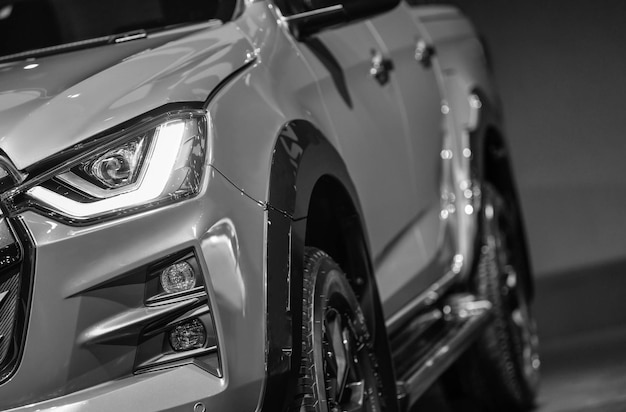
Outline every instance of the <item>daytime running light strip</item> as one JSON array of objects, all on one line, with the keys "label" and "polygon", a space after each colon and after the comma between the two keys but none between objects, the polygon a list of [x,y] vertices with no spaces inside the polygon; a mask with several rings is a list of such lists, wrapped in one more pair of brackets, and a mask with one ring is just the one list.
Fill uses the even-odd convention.
[{"label": "daytime running light strip", "polygon": [[185,122],[181,120],[161,125],[158,129],[155,137],[155,148],[149,161],[149,165],[144,178],[137,190],[91,203],[76,202],[46,188],[39,186],[31,188],[27,193],[33,198],[67,215],[78,218],[83,218],[95,216],[120,209],[143,204],[157,198],[161,195],[168,184],[170,175],[177,160],[185,129]]}]

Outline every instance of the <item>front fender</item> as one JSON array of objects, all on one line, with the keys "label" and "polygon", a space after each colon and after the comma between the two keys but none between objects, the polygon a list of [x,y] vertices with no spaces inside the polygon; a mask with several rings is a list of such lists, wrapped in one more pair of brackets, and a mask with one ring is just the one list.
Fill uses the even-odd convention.
[{"label": "front fender", "polygon": [[263,410],[276,411],[284,409],[294,390],[301,357],[300,345],[294,345],[293,337],[301,335],[301,319],[299,315],[301,308],[302,278],[293,274],[302,273],[308,207],[315,184],[323,175],[331,175],[342,183],[355,201],[356,193],[347,173],[345,166],[338,153],[315,126],[305,120],[295,120],[285,124],[279,132],[274,147],[270,176],[267,229],[267,380]]}]

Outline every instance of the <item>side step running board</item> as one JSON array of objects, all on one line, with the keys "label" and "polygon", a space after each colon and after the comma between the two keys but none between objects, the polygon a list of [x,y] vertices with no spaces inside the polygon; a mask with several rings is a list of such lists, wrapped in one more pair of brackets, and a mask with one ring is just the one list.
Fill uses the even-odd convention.
[{"label": "side step running board", "polygon": [[[418,359],[404,359],[402,363],[406,362],[412,366],[404,369],[397,384],[398,398],[402,410],[408,410],[417,400],[456,359],[468,348],[484,329],[491,317],[491,302],[484,300],[475,300],[474,295],[453,295],[441,309],[435,309],[420,317],[430,319],[441,319],[441,325],[435,325],[431,322],[425,326],[431,330],[427,346],[422,350],[414,350]],[[417,346],[425,346],[418,337],[413,343]]]}]

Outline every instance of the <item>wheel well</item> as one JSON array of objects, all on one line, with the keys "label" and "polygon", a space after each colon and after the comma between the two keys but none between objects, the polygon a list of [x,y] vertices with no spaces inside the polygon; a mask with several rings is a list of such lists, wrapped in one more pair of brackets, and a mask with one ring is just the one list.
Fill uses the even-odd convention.
[{"label": "wheel well", "polygon": [[516,200],[515,189],[513,183],[513,178],[507,149],[503,138],[497,130],[490,128],[485,135],[485,143],[484,178],[497,188],[499,192],[509,200]]},{"label": "wheel well", "polygon": [[[380,373],[384,382],[395,382],[384,318],[369,254],[369,249],[358,205],[354,203],[349,193],[339,180],[329,175],[323,175],[315,184],[309,202],[306,226],[305,245],[315,247],[328,253],[339,265],[346,275],[364,313],[368,329],[373,337],[376,357],[379,361]],[[391,412],[398,410],[395,383],[385,385],[384,392],[387,408]]]},{"label": "wheel well", "polygon": [[358,296],[359,289],[354,287],[363,284],[361,277],[369,273],[369,267],[363,260],[368,258],[365,246],[365,241],[359,215],[348,193],[338,180],[330,176],[323,176],[317,182],[312,192],[307,215],[305,245],[315,247],[329,253],[347,275]]},{"label": "wheel well", "polygon": [[483,169],[483,175],[485,180],[494,186],[505,199],[509,213],[513,214],[515,221],[515,230],[517,231],[519,242],[517,246],[520,249],[522,258],[521,263],[525,269],[524,284],[529,299],[532,299],[534,292],[534,283],[532,277],[532,271],[523,220],[523,216],[515,182],[508,150],[505,141],[500,133],[494,128],[489,128],[485,135]]}]

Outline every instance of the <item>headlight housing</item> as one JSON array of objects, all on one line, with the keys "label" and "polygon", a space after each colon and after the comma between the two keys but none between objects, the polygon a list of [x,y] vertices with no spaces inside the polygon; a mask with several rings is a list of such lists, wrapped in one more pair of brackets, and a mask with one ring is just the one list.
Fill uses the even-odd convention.
[{"label": "headlight housing", "polygon": [[142,210],[194,196],[200,191],[205,162],[209,122],[208,113],[200,110],[185,110],[164,114],[142,124],[114,134],[109,138],[97,139],[106,142],[96,148],[79,155],[39,177],[27,182],[9,194],[12,201],[7,202],[14,211],[30,208],[42,209],[56,217],[73,224],[84,224]]}]

